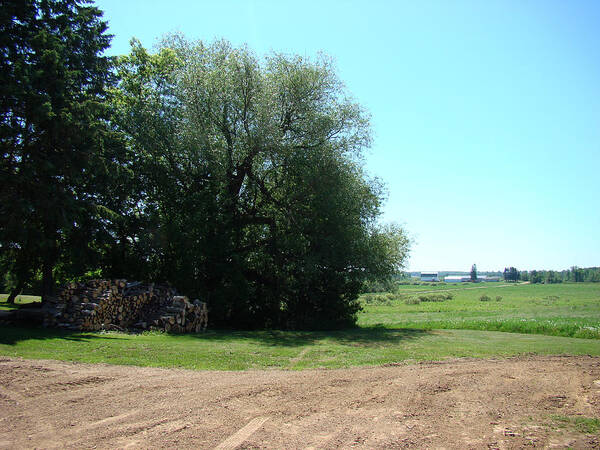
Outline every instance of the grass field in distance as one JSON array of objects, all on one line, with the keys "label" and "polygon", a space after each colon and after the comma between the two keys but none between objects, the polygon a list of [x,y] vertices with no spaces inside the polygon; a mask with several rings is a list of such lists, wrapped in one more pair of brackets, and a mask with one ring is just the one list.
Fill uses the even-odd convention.
[{"label": "grass field in distance", "polygon": [[[372,294],[364,294],[361,298],[365,310],[359,316],[359,326],[371,326],[375,325],[393,328],[438,329],[464,329],[526,333],[585,338],[600,339],[600,283],[528,284],[516,284],[500,285],[496,283],[473,284],[469,283],[461,287],[449,285],[427,286],[400,286],[396,293]],[[453,299],[440,302],[429,301],[412,304],[406,304],[420,297],[443,290],[453,294]],[[479,299],[484,295],[490,298],[487,302]]]}]

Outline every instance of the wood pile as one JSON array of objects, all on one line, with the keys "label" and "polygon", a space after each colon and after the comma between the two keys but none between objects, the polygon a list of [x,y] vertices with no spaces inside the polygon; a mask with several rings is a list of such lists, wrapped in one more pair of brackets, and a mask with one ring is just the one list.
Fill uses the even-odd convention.
[{"label": "wood pile", "polygon": [[56,297],[51,300],[45,308],[44,325],[86,331],[108,330],[112,329],[123,330],[161,330],[178,333],[196,332],[205,331],[208,320],[208,311],[206,303],[195,300],[191,302],[186,296],[178,296],[172,287],[152,283],[130,282],[126,280],[92,280],[81,283],[73,283],[63,288]]}]

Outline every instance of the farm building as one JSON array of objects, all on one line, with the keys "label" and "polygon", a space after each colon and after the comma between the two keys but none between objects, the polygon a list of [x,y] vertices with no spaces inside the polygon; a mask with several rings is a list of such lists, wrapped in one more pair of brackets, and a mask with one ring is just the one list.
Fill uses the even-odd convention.
[{"label": "farm building", "polygon": [[444,278],[444,281],[448,283],[452,283],[467,282],[471,281],[471,279],[469,275],[457,275],[459,276],[453,275],[449,275]]},{"label": "farm building", "polygon": [[421,272],[420,276],[420,280],[423,281],[439,281],[438,272]]},{"label": "farm building", "polygon": [[[449,275],[444,278],[445,282],[449,283],[470,282],[471,280],[470,275]],[[477,276],[477,282],[499,282],[501,277],[494,276]]]}]

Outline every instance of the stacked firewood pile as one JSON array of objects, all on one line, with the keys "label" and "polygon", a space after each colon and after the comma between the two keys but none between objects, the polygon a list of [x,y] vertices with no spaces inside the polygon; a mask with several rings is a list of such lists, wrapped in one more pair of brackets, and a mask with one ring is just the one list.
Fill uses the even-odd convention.
[{"label": "stacked firewood pile", "polygon": [[198,332],[206,329],[208,318],[207,304],[195,299],[192,303],[186,296],[178,296],[172,287],[153,283],[129,282],[125,280],[91,280],[83,283],[73,283],[62,289],[59,293],[45,308],[44,324],[48,326],[90,331],[113,329],[124,330],[162,330],[175,333]]}]

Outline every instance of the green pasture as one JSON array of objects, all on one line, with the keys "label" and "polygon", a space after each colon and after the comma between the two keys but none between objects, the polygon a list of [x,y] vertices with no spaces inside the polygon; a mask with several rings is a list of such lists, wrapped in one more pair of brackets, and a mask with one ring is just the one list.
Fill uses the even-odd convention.
[{"label": "green pasture", "polygon": [[478,283],[468,282],[456,283],[434,282],[414,282],[409,284],[398,284],[396,291],[402,293],[410,293],[420,291],[454,290],[461,290],[469,288],[486,288],[490,286],[502,286],[509,285],[513,286],[515,284],[502,282],[484,283]]},{"label": "green pasture", "polygon": [[[359,316],[359,327],[349,330],[322,332],[265,331],[242,332],[221,330],[191,335],[172,335],[160,333],[127,334],[114,332],[84,333],[50,329],[0,326],[0,355],[16,357],[145,366],[217,370],[335,368],[401,363],[469,357],[507,357],[526,354],[563,354],[600,356],[600,284],[533,285],[525,284],[502,287],[498,284],[468,285],[452,285],[452,298],[444,301],[414,303],[418,295],[446,295],[442,286],[402,286],[394,294],[367,294],[361,297],[365,309]],[[479,300],[485,293],[490,301]],[[36,299],[22,298],[23,303]],[[0,308],[7,306],[1,301]]]},{"label": "green pasture", "polygon": [[[600,283],[555,284],[551,285],[532,284],[500,285],[493,283],[469,284],[465,286],[459,284],[451,289],[445,289],[441,286],[434,290],[429,287],[413,286],[400,286],[399,292],[384,294],[366,294],[361,297],[364,309],[359,315],[359,326],[365,327],[374,325],[393,328],[426,329],[463,329],[527,333],[584,338],[600,339]],[[454,298],[444,301],[419,301],[419,297],[443,291],[451,293]],[[482,295],[489,297],[488,301],[480,301]]]}]

